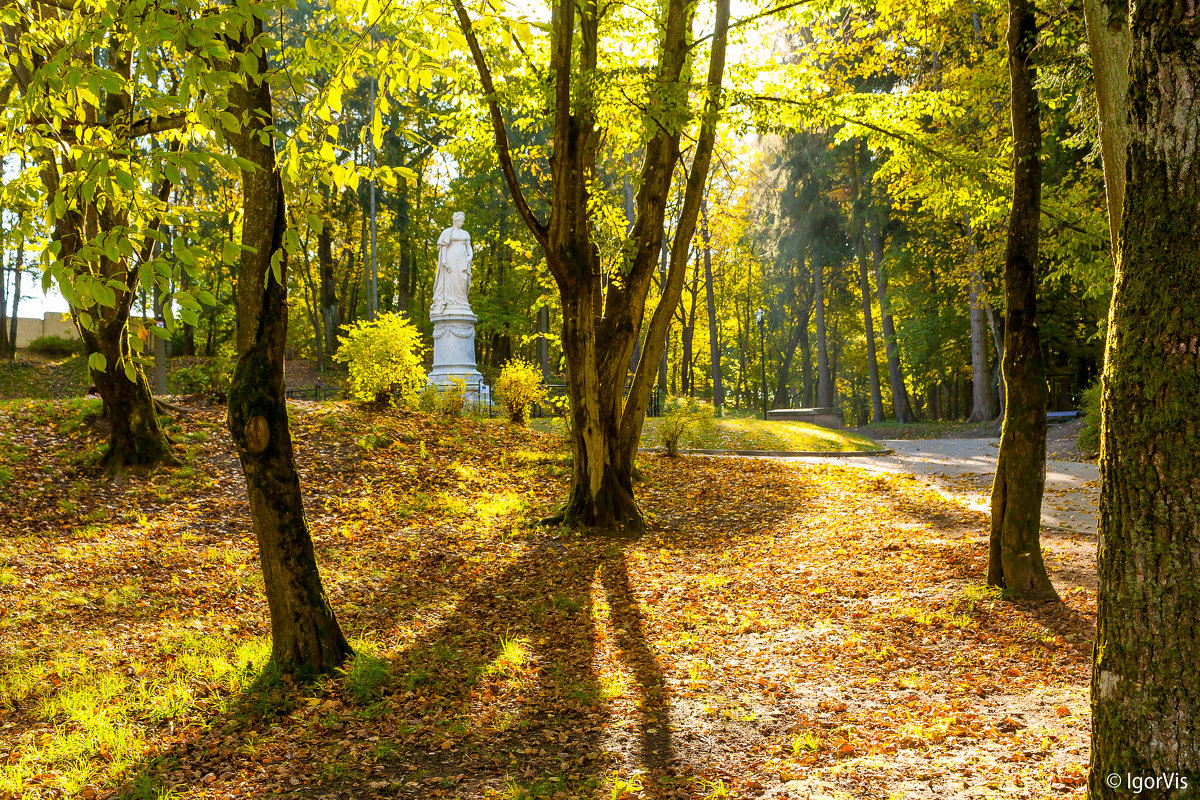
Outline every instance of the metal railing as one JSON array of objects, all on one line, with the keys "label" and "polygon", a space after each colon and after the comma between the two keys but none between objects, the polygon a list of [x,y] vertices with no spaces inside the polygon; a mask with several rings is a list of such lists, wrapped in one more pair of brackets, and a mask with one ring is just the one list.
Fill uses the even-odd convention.
[{"label": "metal railing", "polygon": [[[535,418],[553,417],[562,416],[569,406],[567,402],[567,386],[563,383],[544,383],[540,385],[546,392],[549,402],[542,404],[535,404],[531,416]],[[656,417],[661,416],[664,396],[662,391],[656,388],[652,392],[648,400],[646,411],[646,417]],[[626,394],[630,387],[628,383],[625,388]]]},{"label": "metal railing", "polygon": [[306,388],[285,388],[285,399],[325,401],[342,397],[342,391],[340,387],[327,385],[319,380],[314,386]]},{"label": "metal railing", "polygon": [[[492,387],[485,381],[478,381],[464,383],[464,392],[462,414],[472,416],[494,418],[495,414],[495,404],[492,397]],[[453,384],[440,384],[434,383],[427,385],[424,391],[429,391],[430,387],[437,393],[439,409],[449,393],[457,390]]]}]

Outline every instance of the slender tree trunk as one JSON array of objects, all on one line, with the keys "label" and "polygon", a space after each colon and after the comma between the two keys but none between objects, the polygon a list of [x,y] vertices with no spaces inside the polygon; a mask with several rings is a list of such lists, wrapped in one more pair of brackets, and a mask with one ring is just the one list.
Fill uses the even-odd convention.
[{"label": "slender tree trunk", "polygon": [[1175,782],[1144,792],[1153,798],[1192,798],[1200,785],[1200,655],[1200,569],[1196,566],[1200,547],[1200,427],[1200,215],[1200,155],[1196,147],[1200,117],[1200,36],[1194,6],[1155,0],[1141,0],[1131,7],[1128,110],[1129,146],[1116,275],[1103,374],[1100,475],[1098,620],[1092,679],[1092,745],[1088,796],[1094,800],[1130,797],[1132,789],[1125,780],[1113,788],[1108,776],[1158,776]]},{"label": "slender tree trunk", "polygon": [[[242,171],[243,205],[242,251],[236,288],[239,307],[238,346],[239,356],[228,398],[229,427],[245,474],[253,527],[258,543],[272,627],[272,659],[283,671],[303,675],[332,673],[351,653],[323,589],[305,513],[285,407],[283,372],[287,322],[287,259],[282,243],[287,221],[282,181],[269,129],[274,121],[269,85],[248,77],[246,86],[234,85],[230,91],[231,111],[245,123],[239,134],[227,134],[238,156],[254,165]],[[269,75],[267,57],[259,50],[257,75]],[[261,37],[262,23],[256,15],[253,22],[256,38]],[[244,35],[238,49],[245,54],[252,44]]]},{"label": "slender tree trunk", "polygon": [[[11,342],[10,347],[9,327],[7,323],[7,289],[8,285],[5,264],[5,257],[8,253],[6,241],[0,247],[0,358],[11,358],[11,352],[15,347],[15,341]],[[0,157],[0,172],[4,169],[3,159]]]},{"label": "slender tree trunk", "polygon": [[537,354],[543,380],[548,380],[550,376],[548,336],[549,326],[549,312],[547,306],[543,305],[538,309],[537,318],[538,331]]},{"label": "slender tree trunk", "polygon": [[14,358],[17,347],[17,343],[19,304],[21,297],[21,282],[24,266],[24,243],[23,238],[18,244],[14,272],[14,282],[11,307],[11,312],[9,320],[9,338],[12,345],[9,354],[10,361]]},{"label": "slender tree trunk", "polygon": [[332,236],[327,223],[322,228],[318,235],[319,294],[320,312],[324,342],[323,353],[332,356],[338,349],[339,316],[332,249]]},{"label": "slender tree trunk", "polygon": [[710,233],[706,198],[701,204],[701,233],[704,249],[705,283],[709,333],[711,373],[712,377],[714,414],[718,417],[722,415],[722,407],[724,403],[724,394],[719,330],[717,318],[714,282],[712,266]]},{"label": "slender tree trunk", "polygon": [[882,254],[882,244],[877,223],[870,227],[869,237],[881,315],[881,326],[885,344],[894,413],[897,422],[906,423],[914,421],[900,363],[898,341],[891,311]]},{"label": "slender tree trunk", "polygon": [[1039,158],[1041,140],[1038,98],[1035,88],[1036,70],[1032,60],[1037,34],[1033,0],[1009,0],[1008,59],[1011,85],[1014,156],[1014,185],[1004,272],[1005,292],[1005,351],[1003,365],[1007,399],[1000,448],[991,501],[991,526],[987,580],[990,585],[1003,587],[1026,599],[1058,599],[1047,574],[1040,547],[1041,507],[1045,476],[1046,440],[1046,389],[1036,316],[1038,240],[1041,191],[1041,169]]},{"label": "slender tree trunk", "polygon": [[1129,84],[1130,33],[1127,18],[1128,3],[1109,0],[1082,0],[1093,69],[1093,74],[1098,110],[1099,131],[1111,241],[1115,261],[1125,188],[1127,148],[1129,140],[1126,100]]},{"label": "slender tree trunk", "polygon": [[832,407],[834,399],[834,395],[829,363],[824,294],[824,266],[820,257],[813,256],[813,280],[816,320],[817,352],[817,395],[816,406],[821,407]]},{"label": "slender tree trunk", "polygon": [[797,325],[780,353],[781,359],[777,376],[773,407],[778,408],[786,408],[791,405],[789,392],[790,368],[804,331]]},{"label": "slender tree trunk", "polygon": [[969,255],[969,278],[968,282],[969,294],[973,400],[971,413],[968,422],[980,422],[990,420],[994,417],[991,400],[990,373],[988,366],[987,319],[984,308],[982,271],[979,262],[978,249],[969,219],[966,221]]},{"label": "slender tree trunk", "polygon": [[690,397],[694,395],[695,385],[693,363],[693,346],[695,330],[696,309],[701,253],[697,251],[693,274],[694,276],[690,290],[690,306],[686,319],[686,324],[681,326],[681,336],[682,358],[681,362],[682,374],[681,394],[686,395]]},{"label": "slender tree trunk", "polygon": [[876,423],[881,422],[885,416],[883,408],[871,302],[871,297],[867,267],[867,232],[865,228],[864,198],[861,186],[859,167],[860,159],[865,161],[869,159],[864,142],[860,140],[852,153],[849,164],[855,199],[852,211],[852,225],[859,268],[859,282],[862,305],[867,353],[869,388],[871,396],[871,420]]},{"label": "slender tree trunk", "polygon": [[858,261],[859,267],[859,280],[864,322],[864,330],[867,347],[867,355],[871,403],[871,422],[876,423],[883,421],[885,415],[883,408],[873,320],[871,305],[871,296],[867,268],[866,255],[860,249]]}]

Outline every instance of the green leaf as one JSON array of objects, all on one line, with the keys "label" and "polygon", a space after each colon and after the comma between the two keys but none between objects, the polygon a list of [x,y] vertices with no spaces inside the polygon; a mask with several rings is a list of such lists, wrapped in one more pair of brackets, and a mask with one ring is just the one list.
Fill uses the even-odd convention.
[{"label": "green leaf", "polygon": [[105,372],[107,367],[107,360],[103,353],[96,352],[89,355],[88,362],[89,369],[99,372]]}]

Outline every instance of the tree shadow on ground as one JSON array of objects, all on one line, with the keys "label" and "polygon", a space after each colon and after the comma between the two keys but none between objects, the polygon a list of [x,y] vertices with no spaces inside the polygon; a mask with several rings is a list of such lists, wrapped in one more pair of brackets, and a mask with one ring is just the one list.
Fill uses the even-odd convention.
[{"label": "tree shadow on ground", "polygon": [[[366,624],[381,631],[408,623],[421,631],[404,649],[373,659],[383,674],[352,698],[357,661],[334,689],[251,693],[231,701],[229,710],[203,719],[208,730],[189,735],[130,770],[117,795],[155,797],[174,786],[230,796],[275,793],[303,797],[476,797],[505,792],[512,797],[612,797],[616,772],[637,770],[641,794],[650,798],[691,797],[698,782],[694,773],[722,755],[672,737],[671,682],[648,635],[626,554],[637,542],[539,530],[513,535],[479,577],[454,580],[431,591],[439,577],[464,565],[454,552],[425,547],[403,570],[390,572],[372,593],[396,601],[371,608]],[[696,458],[656,462],[651,466],[653,491],[642,494],[648,511],[662,511],[647,537],[689,553],[723,547],[744,534],[748,519],[765,535],[809,501],[810,483],[779,463]],[[755,488],[754,505],[731,500],[721,485],[706,485],[723,477]],[[305,763],[299,782],[277,768],[281,757]],[[372,656],[363,649],[359,657],[369,670]],[[267,758],[259,748],[264,742],[275,748]],[[735,744],[756,731],[727,737]],[[703,482],[697,470],[713,471]]]},{"label": "tree shadow on ground", "polygon": [[[881,481],[877,485],[896,511],[925,526],[933,541],[920,546],[926,558],[938,559],[945,563],[945,577],[977,585],[986,582],[988,548],[989,520],[986,514],[978,513],[978,522],[963,520],[965,510],[942,498],[934,499],[924,504],[898,490],[889,482]],[[1005,601],[1027,612],[1034,621],[1065,640],[1067,648],[1077,655],[1085,655],[1090,650],[1095,628],[1094,617],[1062,602],[1027,602],[1014,596]],[[1095,576],[1091,575],[1090,585],[1080,577],[1086,577],[1086,566],[1047,563],[1052,581],[1060,591],[1078,587],[1095,589]],[[1062,537],[1071,538],[1086,536],[1073,532],[1068,533],[1042,528],[1042,542]],[[945,534],[966,531],[958,540],[942,538]]]},{"label": "tree shadow on ground", "polygon": [[304,757],[326,765],[321,781],[294,786],[270,777],[237,750],[272,725],[288,728],[301,698],[271,696],[264,686],[247,692],[226,712],[209,719],[209,728],[225,735],[222,747],[183,741],[134,769],[116,796],[156,797],[172,789],[166,771],[200,784],[221,781],[221,768],[259,773],[250,794],[276,790],[307,797],[398,797],[475,796],[508,790],[515,797],[599,797],[604,774],[615,769],[603,751],[610,735],[604,728],[620,674],[603,674],[594,619],[607,614],[613,633],[606,646],[638,693],[638,751],[646,797],[666,797],[684,780],[677,775],[669,725],[669,699],[662,668],[644,633],[644,623],[630,582],[622,542],[567,539],[546,535],[532,540],[515,560],[471,589],[410,647],[387,659],[387,676],[379,690],[344,708],[345,713],[298,721],[316,730],[352,727],[352,716],[377,714],[370,736],[322,737]]}]

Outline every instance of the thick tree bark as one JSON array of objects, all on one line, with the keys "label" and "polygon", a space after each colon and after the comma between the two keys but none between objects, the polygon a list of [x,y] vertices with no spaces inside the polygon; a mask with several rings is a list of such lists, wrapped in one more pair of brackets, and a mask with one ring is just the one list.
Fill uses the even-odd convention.
[{"label": "thick tree bark", "polygon": [[[1120,226],[1119,257],[1110,316],[1103,381],[1100,474],[1098,622],[1092,679],[1092,741],[1089,798],[1130,798],[1126,776],[1175,776],[1174,783],[1142,793],[1155,798],[1195,797],[1200,783],[1200,654],[1196,639],[1200,626],[1200,484],[1196,481],[1200,466],[1200,260],[1200,172],[1200,35],[1193,6],[1156,0],[1134,3],[1130,17],[1128,177]],[[1123,780],[1114,788],[1106,782],[1113,773]]]},{"label": "thick tree bark", "polygon": [[987,580],[990,585],[1003,587],[1026,599],[1058,599],[1047,575],[1040,548],[1041,507],[1045,477],[1046,437],[1046,391],[1036,314],[1038,239],[1041,194],[1040,117],[1032,56],[1036,43],[1037,31],[1033,0],[1009,0],[1008,61],[1011,82],[1014,180],[1004,272],[1005,292],[1005,349],[1003,365],[1007,402],[991,502],[991,526]]},{"label": "thick tree bark", "polygon": [[892,316],[882,255],[882,245],[877,220],[875,225],[870,226],[869,237],[881,315],[881,326],[885,345],[892,396],[893,410],[897,422],[908,423],[914,420],[900,363],[898,341]]},{"label": "thick tree bark", "polygon": [[705,282],[710,348],[710,360],[712,380],[712,396],[715,416],[721,416],[724,399],[724,391],[722,378],[720,336],[717,319],[708,213],[706,199],[701,204],[701,233],[704,249]]},{"label": "thick tree bark", "polygon": [[[325,595],[304,510],[286,412],[283,375],[287,320],[287,260],[282,244],[287,221],[282,181],[270,132],[274,120],[269,85],[247,77],[247,84],[230,89],[231,111],[245,122],[239,134],[226,134],[237,154],[254,166],[242,171],[243,205],[242,251],[237,284],[239,358],[230,388],[228,406],[229,426],[245,474],[253,528],[257,539],[272,627],[272,660],[285,672],[303,675],[332,673],[352,653]],[[269,75],[267,57],[259,50],[257,74]],[[242,54],[250,50],[251,43],[245,36],[239,43]],[[255,37],[261,36],[261,18],[254,17]]]}]

